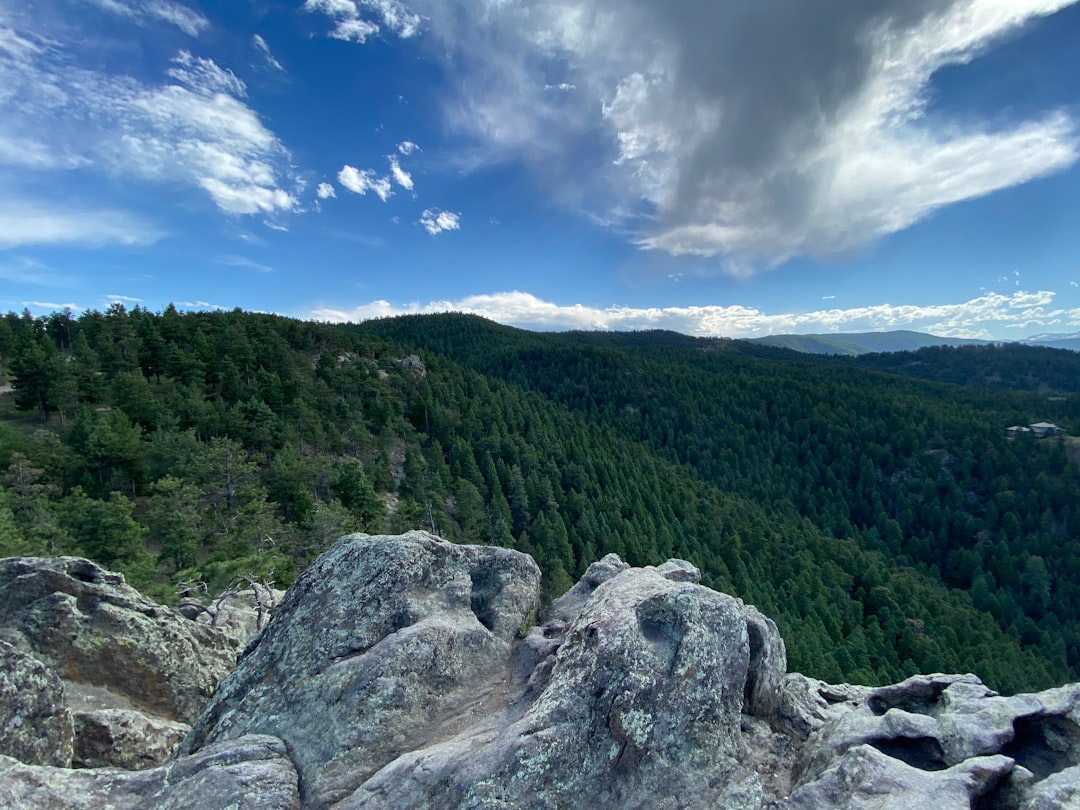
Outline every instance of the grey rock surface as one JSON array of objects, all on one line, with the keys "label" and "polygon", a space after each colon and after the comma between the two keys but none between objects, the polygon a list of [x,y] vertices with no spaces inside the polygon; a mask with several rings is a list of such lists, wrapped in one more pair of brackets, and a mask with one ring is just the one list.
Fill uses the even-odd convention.
[{"label": "grey rock surface", "polygon": [[211,743],[252,733],[271,734],[284,739],[299,772],[305,804],[320,808],[347,796],[370,775],[395,758],[452,731],[481,706],[501,703],[506,697],[512,641],[534,621],[540,581],[539,569],[528,555],[495,547],[456,546],[419,531],[400,536],[353,535],[341,539],[292,585],[264,631],[220,688],[180,749],[187,754]]},{"label": "grey rock surface", "polygon": [[249,587],[239,590],[229,590],[205,603],[196,599],[183,599],[177,609],[187,618],[213,628],[226,635],[238,651],[242,651],[251,640],[268,622],[273,610],[282,600],[285,592],[263,583],[251,583]]},{"label": "grey rock surface", "polygon": [[36,659],[0,640],[0,753],[30,764],[66,767],[71,764],[73,747],[73,722],[66,705],[63,686],[59,678]]},{"label": "grey rock surface", "polygon": [[980,800],[990,807],[1017,807],[1037,800],[1047,807],[1067,807],[1069,802],[1053,804],[1058,796],[1080,795],[1077,767],[1080,763],[1080,685],[1076,684],[1040,693],[1002,697],[990,690],[973,675],[915,676],[898,684],[862,691],[861,696],[834,709],[803,745],[794,771],[796,790],[792,795],[793,807],[809,807],[825,801],[845,784],[859,795],[838,803],[815,806],[864,806],[861,790],[874,783],[891,797],[911,796],[911,806],[917,806],[921,796],[959,797],[952,806],[965,807]]},{"label": "grey rock surface", "polygon": [[932,808],[936,810],[968,810],[995,788],[1013,769],[1013,761],[1003,756],[976,757],[945,770],[927,771],[896,760],[870,745],[861,745],[849,749],[813,782],[798,788],[782,806],[788,810],[819,810],[823,808],[846,808],[850,810],[912,810],[916,808]]},{"label": "grey rock surface", "polygon": [[370,779],[341,807],[354,808],[445,807],[576,807],[588,803],[606,807],[761,807],[763,792],[757,774],[739,765],[741,716],[750,657],[746,607],[739,601],[693,583],[686,564],[632,570],[607,557],[585,579],[600,580],[573,619],[569,615],[581,594],[572,592],[549,611],[549,634],[562,634],[546,683],[529,705],[505,710],[502,718],[480,724],[451,739],[399,758]]},{"label": "grey rock surface", "polygon": [[0,558],[0,639],[39,659],[66,680],[103,687],[126,698],[138,710],[190,724],[198,717],[219,680],[234,667],[236,651],[223,633],[187,619],[171,609],[152,602],[126,584],[121,574],[111,573],[82,558]]},{"label": "grey rock surface", "polygon": [[195,810],[295,810],[300,807],[296,773],[287,756],[284,744],[277,738],[250,736],[208,747],[195,755],[144,771],[105,769],[84,770],[28,765],[0,755],[0,807],[66,810]]},{"label": "grey rock surface", "polygon": [[188,725],[155,718],[131,709],[106,709],[89,711],[75,711],[72,715],[74,726],[74,750],[71,760],[73,767],[84,768],[112,767],[130,770],[147,769],[164,763],[190,730]]},{"label": "grey rock surface", "polygon": [[[424,532],[396,536],[343,538],[296,581],[168,763],[137,772],[103,768],[69,770],[0,759],[0,806],[102,808],[298,807],[382,810],[405,808],[745,808],[749,810],[802,810],[810,808],[968,808],[1014,810],[1080,809],[1080,684],[1012,697],[997,695],[972,675],[923,675],[880,688],[826,683],[786,671],[785,647],[774,623],[753,607],[702,586],[695,566],[675,559],[657,567],[632,568],[611,554],[590,566],[581,580],[534,622],[540,572],[528,556],[505,549],[452,545]],[[67,679],[57,686],[81,723],[114,719],[110,735],[138,720],[134,695]],[[78,628],[72,610],[94,613],[96,603],[67,584],[23,601],[32,606],[56,593],[73,596],[61,626]],[[0,627],[26,657],[36,637],[17,622]],[[16,606],[15,612],[37,618],[42,610]],[[111,574],[80,569],[91,580]]]}]

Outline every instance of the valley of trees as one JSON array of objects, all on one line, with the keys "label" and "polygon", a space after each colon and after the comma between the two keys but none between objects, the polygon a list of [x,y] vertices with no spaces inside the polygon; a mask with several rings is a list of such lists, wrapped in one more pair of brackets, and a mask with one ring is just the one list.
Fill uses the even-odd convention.
[{"label": "valley of trees", "polygon": [[[15,389],[0,402],[0,554],[81,554],[124,572],[134,585],[166,602],[188,588],[222,589],[238,576],[271,578],[283,587],[341,533],[427,529],[456,542],[494,543],[528,551],[541,564],[548,598],[563,592],[590,562],[611,551],[640,566],[682,556],[701,568],[705,583],[756,604],[781,625],[792,669],[833,681],[890,682],[919,671],[972,671],[1003,692],[1041,688],[1080,676],[1080,475],[1067,440],[1006,440],[1003,426],[1047,419],[1070,430],[1080,422],[1073,354],[1052,350],[1018,391],[992,390],[994,355],[978,356],[982,376],[953,385],[913,379],[901,365],[872,371],[840,359],[812,358],[739,341],[701,340],[664,333],[533,334],[462,315],[422,316],[336,327],[244,312],[152,312],[115,305],[105,312],[6,315],[0,322],[0,371]],[[983,349],[944,349],[940,369],[972,362],[948,353]]]}]

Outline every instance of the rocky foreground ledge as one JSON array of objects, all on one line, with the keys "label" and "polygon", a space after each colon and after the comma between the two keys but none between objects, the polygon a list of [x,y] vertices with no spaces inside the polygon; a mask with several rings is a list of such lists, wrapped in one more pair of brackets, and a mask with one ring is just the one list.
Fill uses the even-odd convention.
[{"label": "rocky foreground ledge", "polygon": [[[785,647],[772,621],[739,600],[703,587],[694,566],[674,559],[659,567],[631,568],[612,554],[591,566],[580,581],[536,620],[540,574],[531,557],[501,548],[452,545],[423,532],[396,536],[351,535],[340,540],[298,579],[234,665],[237,635],[153,604],[127,587],[120,577],[76,558],[0,560],[0,807],[45,808],[626,808],[1080,808],[1080,684],[1012,698],[997,696],[972,675],[929,675],[881,688],[831,685],[786,671]],[[165,762],[147,748],[167,746],[187,734]],[[164,731],[131,731],[140,724],[175,724]]]}]

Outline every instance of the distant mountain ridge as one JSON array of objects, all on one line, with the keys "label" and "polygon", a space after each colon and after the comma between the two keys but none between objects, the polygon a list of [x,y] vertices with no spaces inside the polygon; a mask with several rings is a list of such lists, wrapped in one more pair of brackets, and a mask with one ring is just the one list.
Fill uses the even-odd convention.
[{"label": "distant mountain ridge", "polygon": [[882,332],[811,334],[783,334],[748,339],[749,342],[811,354],[841,355],[852,356],[870,353],[912,351],[931,346],[943,346],[956,347],[1010,342],[1025,345],[1035,345],[1080,351],[1080,333],[1056,334],[1044,334],[1017,341],[996,341],[943,337],[910,330],[894,330]]}]

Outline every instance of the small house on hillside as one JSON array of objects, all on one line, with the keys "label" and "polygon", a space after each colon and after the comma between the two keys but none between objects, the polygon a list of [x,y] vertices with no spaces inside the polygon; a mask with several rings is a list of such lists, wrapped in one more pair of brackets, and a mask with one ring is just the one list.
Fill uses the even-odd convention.
[{"label": "small house on hillside", "polygon": [[1022,434],[1033,433],[1036,438],[1040,439],[1056,435],[1064,432],[1062,428],[1052,423],[1046,422],[1039,422],[1026,426],[1016,425],[1005,428],[1008,438],[1016,438]]},{"label": "small house on hillside", "polygon": [[1037,438],[1045,438],[1049,436],[1055,435],[1063,432],[1063,429],[1053,423],[1045,422],[1040,422],[1029,425]]}]

